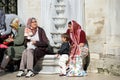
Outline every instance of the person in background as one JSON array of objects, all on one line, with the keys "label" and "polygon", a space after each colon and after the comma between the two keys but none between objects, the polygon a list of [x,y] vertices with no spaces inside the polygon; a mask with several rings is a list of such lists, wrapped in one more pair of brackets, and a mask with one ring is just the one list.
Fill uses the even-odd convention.
[{"label": "person in background", "polygon": [[69,36],[65,33],[64,32],[61,36],[61,38],[62,42],[63,42],[59,51],[58,52],[57,57],[60,57],[59,62],[60,69],[60,73],[59,76],[65,76],[66,75],[66,71],[67,65],[66,67],[69,57],[70,46],[69,43]]},{"label": "person in background", "polygon": [[13,38],[17,35],[19,24],[19,19],[18,18],[14,18],[11,23],[10,25],[12,29],[10,34],[8,36],[3,42],[3,44],[7,46],[8,45],[9,47],[10,43],[14,42],[13,41],[9,40]]},{"label": "person in background", "polygon": [[24,42],[24,28],[26,27],[22,26],[22,28],[19,24],[19,20],[16,18],[14,19],[13,19],[12,23],[10,25],[12,29],[12,31],[8,38],[4,41],[8,43],[6,44],[10,43],[14,43],[12,45],[8,46],[9,47],[5,50],[3,59],[2,60],[0,67],[0,72],[4,72],[6,68],[6,67],[11,60],[15,60],[16,61],[21,59],[21,54],[24,49],[25,49]]},{"label": "person in background", "polygon": [[[11,26],[11,22],[16,18],[19,18],[19,26],[20,25],[24,26],[23,25],[25,24],[21,21],[23,20],[20,20],[21,19],[15,14],[5,14],[4,10],[2,9],[0,9],[0,64],[2,60],[4,55],[4,51],[5,51],[8,45],[9,46],[12,44],[8,44],[10,42],[6,42],[5,39],[7,39],[10,34],[11,34],[12,30],[13,30]],[[4,41],[5,41],[5,42],[4,43]],[[7,43],[7,46],[6,45]]]}]

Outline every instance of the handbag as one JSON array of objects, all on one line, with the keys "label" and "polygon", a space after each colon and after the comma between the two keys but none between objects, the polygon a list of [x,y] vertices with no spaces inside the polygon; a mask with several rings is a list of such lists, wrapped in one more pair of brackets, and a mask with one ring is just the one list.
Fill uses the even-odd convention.
[{"label": "handbag", "polygon": [[86,46],[82,47],[80,47],[81,52],[80,56],[83,58],[85,58],[88,54],[88,47]]}]

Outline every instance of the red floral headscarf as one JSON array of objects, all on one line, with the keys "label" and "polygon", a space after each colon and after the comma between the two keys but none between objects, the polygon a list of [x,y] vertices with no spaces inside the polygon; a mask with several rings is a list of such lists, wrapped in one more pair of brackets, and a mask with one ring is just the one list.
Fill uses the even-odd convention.
[{"label": "red floral headscarf", "polygon": [[76,21],[72,20],[71,23],[72,27],[71,25],[72,29],[72,32],[70,32],[70,37],[73,44],[72,46],[73,46],[71,49],[70,56],[73,62],[75,62],[75,57],[76,55],[80,55],[81,52],[79,47],[80,41],[81,27]]},{"label": "red floral headscarf", "polygon": [[72,33],[70,33],[71,40],[75,43],[77,44],[81,43],[78,41],[80,41],[80,37],[81,27],[76,21],[72,20],[71,22],[72,24],[71,28],[72,26]]}]

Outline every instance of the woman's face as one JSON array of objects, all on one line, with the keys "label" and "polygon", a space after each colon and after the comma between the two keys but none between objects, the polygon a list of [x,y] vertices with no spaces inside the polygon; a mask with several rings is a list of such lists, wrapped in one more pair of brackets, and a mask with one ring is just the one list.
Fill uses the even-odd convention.
[{"label": "woman's face", "polygon": [[71,32],[73,31],[72,26],[71,24],[68,24],[68,28],[69,28]]},{"label": "woman's face", "polygon": [[32,19],[31,24],[31,28],[33,29],[37,28],[38,24],[37,26],[37,21],[34,19]]}]

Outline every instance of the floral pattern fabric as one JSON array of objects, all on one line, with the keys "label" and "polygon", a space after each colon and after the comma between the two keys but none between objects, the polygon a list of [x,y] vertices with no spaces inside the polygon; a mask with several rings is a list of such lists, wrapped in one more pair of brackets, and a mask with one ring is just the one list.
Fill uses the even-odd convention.
[{"label": "floral pattern fabric", "polygon": [[83,64],[81,56],[77,55],[73,58],[75,58],[75,62],[72,60],[70,60],[69,68],[67,72],[67,75],[65,76],[86,76],[86,72],[84,71],[82,65],[83,67]]}]

